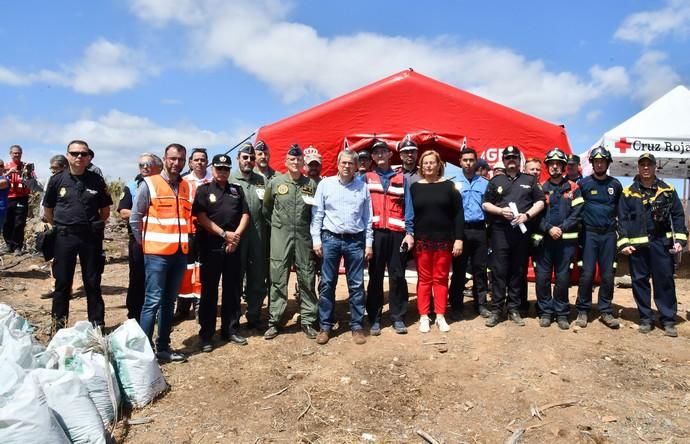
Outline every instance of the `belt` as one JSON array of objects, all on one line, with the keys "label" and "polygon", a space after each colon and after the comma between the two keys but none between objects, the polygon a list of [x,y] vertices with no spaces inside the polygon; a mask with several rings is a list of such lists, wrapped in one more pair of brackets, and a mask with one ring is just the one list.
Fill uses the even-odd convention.
[{"label": "belt", "polygon": [[584,230],[600,234],[604,234],[612,232],[616,231],[614,227],[609,227],[609,228],[590,226],[586,225]]},{"label": "belt", "polygon": [[91,232],[90,225],[64,225],[56,224],[55,227],[58,232],[79,234],[84,233]]},{"label": "belt", "polygon": [[465,222],[464,224],[464,228],[467,229],[485,229],[486,225],[485,221],[480,221],[476,222]]},{"label": "belt", "polygon": [[336,237],[342,239],[356,239],[360,237],[361,237],[364,232],[362,231],[355,233],[335,233],[328,230],[322,230],[322,232],[334,237]]}]

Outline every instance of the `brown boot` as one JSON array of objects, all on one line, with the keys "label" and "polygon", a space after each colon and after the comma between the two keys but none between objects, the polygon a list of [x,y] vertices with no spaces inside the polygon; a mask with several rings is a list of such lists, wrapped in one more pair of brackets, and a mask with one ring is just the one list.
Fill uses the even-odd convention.
[{"label": "brown boot", "polygon": [[324,345],[327,344],[330,338],[329,337],[329,331],[325,330],[322,330],[316,335],[315,342],[320,345]]},{"label": "brown boot", "polygon": [[359,329],[360,330],[354,330],[352,333],[353,340],[355,344],[360,345],[365,344],[366,342],[366,338],[364,334],[363,330]]}]

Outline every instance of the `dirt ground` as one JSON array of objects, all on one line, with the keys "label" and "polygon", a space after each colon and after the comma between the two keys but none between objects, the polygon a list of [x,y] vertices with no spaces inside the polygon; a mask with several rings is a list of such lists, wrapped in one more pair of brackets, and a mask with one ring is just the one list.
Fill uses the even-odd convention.
[{"label": "dirt ground", "polygon": [[[617,288],[614,301],[623,326],[614,332],[595,320],[585,329],[539,328],[533,307],[525,328],[506,322],[490,330],[476,315],[451,325],[451,332],[443,335],[435,328],[428,334],[418,333],[414,282],[409,283],[411,299],[407,320],[411,332],[397,336],[387,322],[380,337],[369,337],[366,346],[353,345],[349,331],[345,283],[339,284],[337,313],[341,322],[336,337],[323,347],[303,336],[293,316],[283,334],[269,342],[255,332],[244,347],[219,342],[210,355],[197,352],[197,327],[192,319],[176,326],[172,334],[173,346],[190,354],[188,363],[164,365],[163,371],[172,389],[151,405],[127,414],[114,433],[122,443],[424,443],[416,431],[422,431],[441,443],[486,443],[509,442],[514,431],[525,430],[521,443],[690,443],[690,282],[685,278],[677,280],[679,338],[666,338],[659,327],[645,337],[636,331],[638,318],[630,290]],[[6,255],[0,276],[0,301],[11,305],[38,327],[38,338],[47,343],[51,302],[38,296],[52,287],[47,267],[38,257],[17,259]],[[127,280],[126,246],[123,235],[107,243],[109,261],[103,279],[107,327],[113,328],[126,318],[125,299]],[[86,317],[86,300],[80,290],[71,304],[71,324]],[[530,284],[530,300],[534,303],[534,289]],[[471,312],[471,299],[466,305],[466,313]],[[296,313],[293,300],[288,313]],[[576,288],[569,293],[574,302]]]}]

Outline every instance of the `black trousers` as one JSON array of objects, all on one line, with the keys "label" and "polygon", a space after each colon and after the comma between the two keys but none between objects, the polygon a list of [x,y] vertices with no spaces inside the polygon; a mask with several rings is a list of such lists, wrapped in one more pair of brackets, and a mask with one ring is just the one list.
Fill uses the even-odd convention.
[{"label": "black trousers", "polygon": [[374,233],[373,256],[369,263],[369,279],[366,298],[366,309],[370,323],[380,322],[384,298],[383,284],[386,268],[389,276],[389,313],[392,321],[403,321],[407,310],[409,296],[405,274],[405,267],[407,253],[400,253],[400,247],[405,234],[401,232],[375,229]]},{"label": "black trousers", "polygon": [[23,248],[24,242],[24,234],[28,211],[28,197],[20,197],[16,198],[9,198],[5,224],[3,228],[3,235],[5,242],[11,251]]},{"label": "black trousers", "polygon": [[509,312],[519,311],[523,285],[526,278],[526,261],[528,250],[530,231],[523,235],[518,227],[502,226],[493,226],[491,233],[491,250],[492,291],[493,311],[500,313],[506,306]]},{"label": "black trousers", "polygon": [[239,320],[241,313],[241,308],[240,304],[242,284],[241,278],[240,255],[239,250],[229,254],[223,253],[219,247],[208,247],[200,244],[200,272],[202,285],[199,310],[200,338],[204,341],[210,341],[215,332],[218,300],[218,286],[222,275],[221,316],[221,335],[227,335],[235,333],[239,326]]},{"label": "black trousers", "polygon": [[104,326],[105,307],[101,291],[101,280],[103,269],[103,239],[102,234],[93,234],[89,228],[77,229],[62,226],[58,226],[55,247],[54,269],[55,285],[52,307],[52,315],[55,321],[55,329],[63,328],[67,325],[69,310],[69,304],[77,257],[78,255],[81,267],[83,284],[87,299],[87,306],[88,320],[93,324]]},{"label": "black trousers", "polygon": [[128,312],[128,319],[132,319],[139,320],[145,296],[145,280],[144,257],[143,251],[141,245],[137,243],[133,235],[130,234],[128,248],[129,278],[129,284],[126,299],[126,305]]},{"label": "black trousers", "polygon": [[488,285],[487,276],[488,248],[487,233],[485,229],[469,228],[464,229],[463,252],[460,256],[453,259],[453,265],[451,282],[449,292],[451,306],[454,311],[462,311],[463,307],[463,299],[466,273],[470,259],[473,279],[473,285],[472,292],[474,299],[474,306],[476,311],[481,306],[487,306],[487,300]]}]

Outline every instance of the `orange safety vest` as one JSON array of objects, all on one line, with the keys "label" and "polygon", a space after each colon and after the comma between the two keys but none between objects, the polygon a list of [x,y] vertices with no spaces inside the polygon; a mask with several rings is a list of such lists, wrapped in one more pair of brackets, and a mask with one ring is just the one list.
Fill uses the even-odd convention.
[{"label": "orange safety vest", "polygon": [[373,211],[372,221],[374,229],[388,229],[394,231],[401,232],[405,232],[404,201],[404,173],[398,172],[392,176],[387,190],[384,190],[380,177],[376,172],[366,172],[367,185],[370,193]]},{"label": "orange safety vest", "polygon": [[190,224],[192,201],[191,192],[188,182],[183,180],[179,182],[177,195],[164,178],[159,175],[144,177],[144,181],[148,187],[150,195],[150,205],[143,219],[142,241],[144,254],[172,255],[180,251],[187,255],[188,249],[188,235],[190,231]]}]

